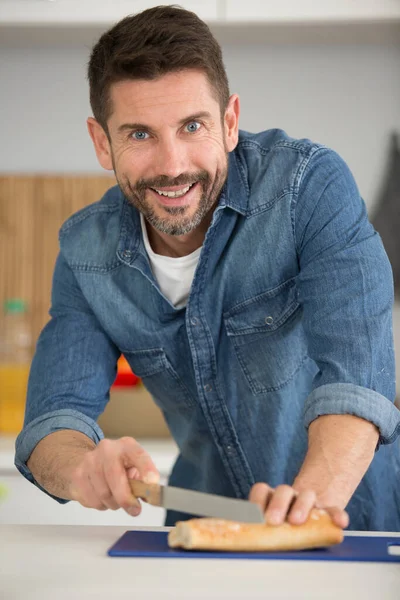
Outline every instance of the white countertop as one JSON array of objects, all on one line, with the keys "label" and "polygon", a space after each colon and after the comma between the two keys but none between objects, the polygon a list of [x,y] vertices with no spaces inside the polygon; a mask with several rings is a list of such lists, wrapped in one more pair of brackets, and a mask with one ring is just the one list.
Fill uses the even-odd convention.
[{"label": "white countertop", "polygon": [[271,599],[336,600],[398,600],[400,596],[400,563],[371,563],[312,561],[217,559],[112,558],[107,556],[107,550],[126,531],[127,527],[4,525],[0,528],[0,598],[7,600],[78,600],[82,599],[113,600],[120,598],[138,598],[170,600],[212,600],[216,599],[245,600]]}]

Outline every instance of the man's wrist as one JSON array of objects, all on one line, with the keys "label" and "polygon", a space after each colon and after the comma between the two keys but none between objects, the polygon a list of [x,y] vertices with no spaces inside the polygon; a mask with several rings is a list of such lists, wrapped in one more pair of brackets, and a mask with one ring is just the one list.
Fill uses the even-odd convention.
[{"label": "man's wrist", "polygon": [[300,471],[292,484],[295,491],[313,490],[317,496],[317,503],[322,506],[335,506],[343,508],[347,505],[372,460],[376,443],[379,433],[376,427],[371,423],[357,417],[349,415],[324,415],[312,422],[309,428],[309,445],[306,457]]}]

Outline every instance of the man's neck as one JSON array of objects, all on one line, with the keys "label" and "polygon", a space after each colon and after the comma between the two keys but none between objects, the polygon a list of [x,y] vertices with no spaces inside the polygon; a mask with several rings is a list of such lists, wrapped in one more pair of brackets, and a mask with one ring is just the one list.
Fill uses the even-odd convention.
[{"label": "man's neck", "polygon": [[212,214],[209,214],[196,229],[187,234],[177,236],[166,234],[155,229],[152,225],[145,221],[149,242],[152,249],[156,254],[176,258],[188,255],[202,246],[206,233],[211,221]]}]

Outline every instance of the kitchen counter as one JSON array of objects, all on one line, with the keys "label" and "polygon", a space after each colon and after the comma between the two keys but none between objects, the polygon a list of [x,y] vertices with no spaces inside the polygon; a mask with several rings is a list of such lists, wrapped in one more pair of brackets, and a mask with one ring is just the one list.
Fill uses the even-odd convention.
[{"label": "kitchen counter", "polygon": [[371,599],[398,600],[400,587],[400,563],[373,563],[258,560],[110,558],[105,552],[126,531],[127,527],[101,526],[1,525],[0,530],[0,598],[7,600],[61,600],[137,598],[172,600],[213,600],[217,599],[242,600],[272,599],[337,600],[367,600]]}]

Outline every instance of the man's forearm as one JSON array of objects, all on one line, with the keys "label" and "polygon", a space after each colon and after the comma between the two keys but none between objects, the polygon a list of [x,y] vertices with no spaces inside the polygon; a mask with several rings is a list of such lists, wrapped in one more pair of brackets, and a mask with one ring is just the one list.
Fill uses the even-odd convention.
[{"label": "man's forearm", "polygon": [[293,484],[294,489],[298,491],[312,488],[317,494],[318,504],[325,506],[337,506],[342,508],[346,506],[373,459],[379,436],[378,429],[371,423],[361,418],[350,415],[325,415],[318,418],[310,424],[308,434],[308,451],[302,467]]},{"label": "man's forearm", "polygon": [[27,463],[28,467],[32,473],[36,481],[48,492],[55,496],[65,499],[71,499],[70,485],[70,476],[71,472],[81,461],[86,453],[95,448],[95,443],[85,435],[80,432],[69,430],[62,430],[48,435],[39,442],[33,451]]}]

